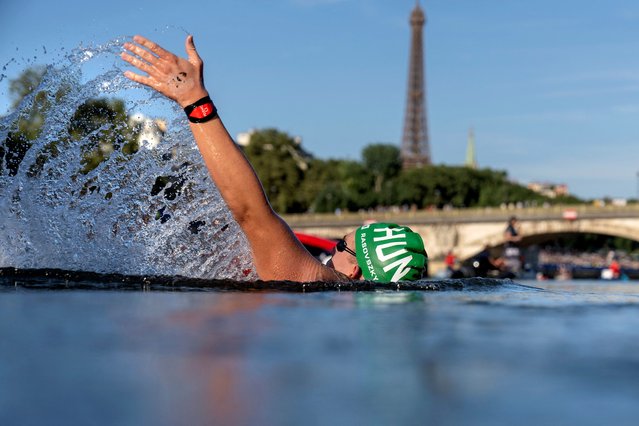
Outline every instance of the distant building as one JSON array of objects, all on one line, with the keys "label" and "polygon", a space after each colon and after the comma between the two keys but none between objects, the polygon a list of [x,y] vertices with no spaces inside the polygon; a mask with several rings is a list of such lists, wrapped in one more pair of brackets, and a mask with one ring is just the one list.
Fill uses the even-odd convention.
[{"label": "distant building", "polygon": [[565,196],[569,195],[568,186],[565,184],[559,184],[544,182],[532,182],[527,185],[528,189],[545,196],[551,198],[556,198],[560,196]]},{"label": "distant building", "polygon": [[255,129],[250,129],[246,132],[242,132],[237,134],[236,139],[237,144],[245,147],[249,145],[250,143],[251,136],[255,133]]},{"label": "distant building", "polygon": [[[293,142],[299,149],[292,148],[291,146],[286,146],[287,150],[296,162],[298,166],[301,170],[308,170],[308,162],[306,157],[312,157],[301,148],[302,140],[303,140],[301,136],[293,136],[292,139]],[[250,129],[246,132],[238,133],[236,137],[236,143],[243,147],[250,146],[252,135],[256,133],[256,129]],[[273,145],[269,143],[270,144],[264,144],[262,148],[267,151],[273,150]]]},{"label": "distant building", "polygon": [[[238,145],[246,147],[250,144],[251,138],[256,131],[255,129],[250,129],[246,132],[242,132],[237,134],[236,138],[236,142]],[[300,146],[303,140],[301,136],[295,136],[291,139],[293,139],[294,143]]]},{"label": "distant building", "polygon": [[619,207],[624,207],[628,205],[628,200],[624,198],[616,198],[612,199],[608,198],[603,198],[605,199],[597,199],[593,200],[593,205],[599,207],[603,207],[607,205],[609,205]]},{"label": "distant building", "polygon": [[149,149],[154,149],[161,141],[167,130],[167,126],[166,121],[159,119],[152,119],[140,113],[135,113],[129,119],[129,124],[131,127],[140,126],[140,132],[138,138],[139,146]]}]

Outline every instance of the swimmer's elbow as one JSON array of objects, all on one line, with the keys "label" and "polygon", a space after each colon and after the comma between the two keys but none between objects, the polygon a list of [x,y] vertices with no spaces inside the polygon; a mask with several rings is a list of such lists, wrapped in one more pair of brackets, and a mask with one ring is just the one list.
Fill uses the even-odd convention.
[{"label": "swimmer's elbow", "polygon": [[250,222],[251,220],[250,209],[244,208],[240,209],[231,209],[234,218],[241,228],[245,228]]},{"label": "swimmer's elbow", "polygon": [[253,228],[262,228],[268,225],[269,218],[275,218],[276,216],[272,209],[257,209],[244,206],[240,208],[232,209],[231,210],[236,221],[245,232]]}]

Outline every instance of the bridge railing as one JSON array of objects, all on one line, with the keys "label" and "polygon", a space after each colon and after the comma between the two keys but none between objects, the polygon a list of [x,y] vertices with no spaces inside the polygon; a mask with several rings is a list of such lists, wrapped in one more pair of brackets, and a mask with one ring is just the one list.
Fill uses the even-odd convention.
[{"label": "bridge railing", "polygon": [[386,211],[379,211],[331,214],[305,214],[283,215],[284,219],[294,228],[333,226],[358,226],[368,221],[384,221],[409,224],[432,224],[471,222],[487,222],[506,221],[512,216],[516,216],[520,221],[571,220],[605,218],[639,218],[639,203],[625,206],[604,206],[582,205],[535,207],[521,208],[502,208],[498,207],[432,210],[412,210],[404,211],[397,209],[390,209]]}]

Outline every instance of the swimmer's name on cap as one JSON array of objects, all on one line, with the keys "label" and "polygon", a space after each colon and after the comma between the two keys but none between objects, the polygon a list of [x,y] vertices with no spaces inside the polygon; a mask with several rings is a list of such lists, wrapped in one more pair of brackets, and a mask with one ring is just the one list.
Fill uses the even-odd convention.
[{"label": "swimmer's name on cap", "polygon": [[218,117],[217,110],[209,96],[206,96],[192,104],[184,108],[184,110],[190,122],[195,123],[203,123],[209,121]]},{"label": "swimmer's name on cap", "polygon": [[355,241],[357,262],[362,271],[362,275],[366,280],[382,282],[392,282],[421,279],[426,267],[428,259],[421,236],[408,227],[387,223],[375,223],[362,226],[356,230]]}]

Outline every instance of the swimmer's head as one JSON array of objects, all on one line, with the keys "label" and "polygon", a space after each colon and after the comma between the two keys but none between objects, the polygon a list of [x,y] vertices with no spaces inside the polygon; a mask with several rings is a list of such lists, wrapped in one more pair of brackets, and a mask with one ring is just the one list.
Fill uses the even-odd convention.
[{"label": "swimmer's head", "polygon": [[363,279],[361,271],[358,265],[355,251],[355,232],[351,232],[338,241],[334,248],[330,258],[326,264],[328,266],[338,271],[351,279]]},{"label": "swimmer's head", "polygon": [[428,259],[422,238],[418,233],[412,231],[409,227],[388,223],[374,223],[362,226],[355,231],[354,241],[357,263],[360,269],[363,279],[382,282],[392,282],[421,279],[426,268]]}]

